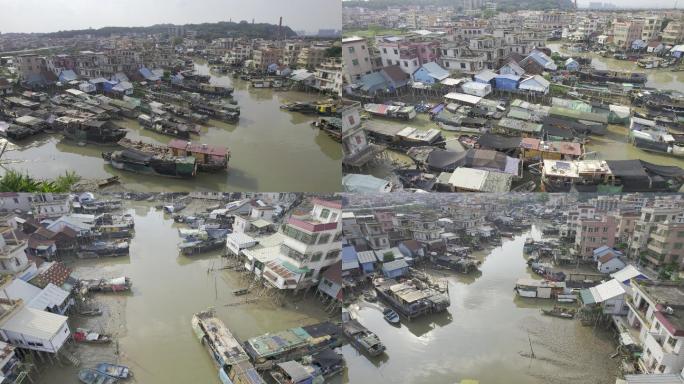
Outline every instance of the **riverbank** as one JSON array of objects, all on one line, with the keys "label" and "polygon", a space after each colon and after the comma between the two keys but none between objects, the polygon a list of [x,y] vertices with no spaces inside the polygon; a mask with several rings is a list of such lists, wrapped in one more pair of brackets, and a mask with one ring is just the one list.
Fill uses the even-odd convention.
[{"label": "riverbank", "polygon": [[[196,63],[196,70],[201,74],[211,74],[211,83],[235,87],[233,95],[241,110],[240,121],[234,124],[211,120],[203,128],[197,141],[230,148],[231,156],[227,172],[206,174],[201,174],[192,179],[172,179],[161,176],[141,175],[115,169],[102,160],[101,152],[113,150],[113,146],[88,145],[81,146],[56,134],[45,134],[35,137],[20,145],[11,144],[3,156],[3,162],[13,169],[24,171],[38,178],[48,178],[72,169],[85,179],[103,179],[113,176],[119,176],[121,185],[112,190],[159,191],[162,185],[164,190],[185,191],[212,191],[219,190],[242,191],[336,191],[340,189],[341,171],[339,166],[342,153],[340,145],[323,132],[310,126],[316,117],[281,110],[280,105],[291,102],[316,100],[324,97],[316,93],[252,88],[249,83],[226,75],[211,72],[207,63]],[[132,119],[125,119],[116,122],[128,130],[127,138],[165,146],[172,138],[143,129],[137,121]]]},{"label": "riverbank", "polygon": [[[95,295],[95,301],[106,309],[102,316],[90,319],[86,324],[94,330],[113,334],[115,341],[108,347],[75,345],[75,354],[82,362],[81,368],[100,361],[116,362],[130,367],[135,375],[131,382],[150,384],[189,383],[219,383],[214,365],[192,330],[190,323],[193,314],[211,307],[216,308],[217,315],[241,341],[254,336],[330,319],[313,295],[292,297],[278,302],[266,298],[255,300],[253,295],[235,296],[232,292],[249,284],[245,274],[220,268],[226,262],[220,251],[189,257],[179,255],[177,244],[181,241],[177,230],[183,225],[174,223],[173,218],[153,207],[160,202],[125,202],[125,212],[133,216],[136,232],[130,243],[130,257],[84,260],[71,260],[67,263],[79,278],[127,276],[132,280],[132,293],[123,295],[101,294]],[[77,367],[54,365],[48,366],[38,374],[37,384],[67,383],[76,382]]]},{"label": "riverbank", "polygon": [[[378,304],[361,301],[352,305],[351,310],[362,324],[378,335],[387,348],[385,356],[369,359],[348,345],[342,349],[348,364],[350,382],[366,382],[377,381],[403,383],[447,383],[469,378],[492,384],[517,383],[560,383],[613,384],[617,370],[617,362],[609,358],[615,349],[610,332],[582,326],[579,321],[543,316],[540,309],[554,305],[543,300],[518,298],[513,290],[517,278],[535,278],[523,255],[523,246],[527,237],[542,239],[541,228],[536,225],[511,239],[503,239],[501,245],[482,252],[487,256],[474,254],[478,259],[483,256],[480,272],[469,275],[440,272],[438,278],[447,278],[451,303],[447,313],[426,316],[410,322],[403,321],[400,329],[385,322]],[[531,350],[536,357],[531,358]]]}]

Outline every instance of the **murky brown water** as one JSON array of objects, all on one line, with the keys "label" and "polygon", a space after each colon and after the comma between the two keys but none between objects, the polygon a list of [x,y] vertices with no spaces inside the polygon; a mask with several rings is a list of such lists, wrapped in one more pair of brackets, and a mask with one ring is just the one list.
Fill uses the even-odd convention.
[{"label": "murky brown water", "polygon": [[[56,135],[46,135],[36,138],[25,147],[6,152],[3,158],[8,167],[25,171],[40,178],[49,178],[73,169],[84,178],[103,178],[118,174],[126,189],[140,191],[158,191],[162,190],[185,191],[199,190],[254,191],[340,191],[341,169],[340,163],[342,154],[340,145],[324,133],[314,129],[309,125],[316,117],[279,110],[281,104],[293,101],[314,100],[321,97],[314,93],[275,91],[264,89],[253,89],[244,81],[232,79],[228,76],[212,73],[211,82],[235,86],[234,96],[241,108],[240,120],[236,125],[210,120],[210,128],[204,128],[198,140],[204,143],[227,146],[231,151],[231,156],[228,173],[207,174],[203,173],[190,180],[175,179],[158,176],[139,175],[114,169],[102,161],[101,152],[108,147],[92,145],[81,147]],[[165,145],[172,138],[142,129],[136,120],[124,120],[120,123],[130,130],[127,137]],[[208,74],[210,70],[206,64],[196,64],[199,73]]]},{"label": "murky brown water", "polygon": [[[615,349],[609,333],[582,326],[578,321],[546,317],[541,314],[539,307],[554,305],[546,300],[518,299],[513,290],[517,278],[532,276],[521,253],[525,238],[530,235],[538,240],[541,236],[539,229],[534,227],[529,234],[525,233],[512,240],[504,239],[502,246],[492,249],[485,258],[479,276],[471,277],[445,273],[448,279],[451,304],[447,314],[427,317],[409,322],[403,322],[400,330],[386,323],[377,305],[364,303],[352,310],[363,324],[378,335],[387,347],[386,356],[370,360],[348,345],[342,349],[348,362],[349,383],[385,382],[390,383],[431,384],[455,383],[468,378],[489,384],[530,383],[611,384],[615,382],[617,362],[608,357]],[[525,358],[530,352],[530,339],[536,359]]]},{"label": "murky brown water", "polygon": [[646,85],[648,87],[664,90],[674,90],[684,92],[684,71],[672,72],[670,68],[652,69],[644,69],[639,67],[636,62],[625,60],[619,60],[611,58],[605,58],[595,53],[589,52],[578,53],[565,50],[561,48],[562,43],[553,42],[555,43],[547,43],[547,47],[553,51],[557,51],[567,56],[588,57],[592,58],[592,66],[598,69],[608,69],[626,71],[643,72],[647,73],[648,77]]},{"label": "murky brown water", "polygon": [[[95,330],[112,333],[117,337],[120,357],[114,355],[115,345],[108,347],[77,345],[76,354],[82,361],[82,368],[102,361],[117,362],[129,366],[135,374],[133,382],[148,384],[191,383],[219,383],[217,370],[207,352],[195,337],[190,325],[192,315],[211,306],[215,307],[218,315],[240,340],[266,333],[314,323],[328,319],[318,302],[311,298],[290,300],[282,307],[266,300],[255,303],[230,306],[224,305],[243,301],[248,296],[234,297],[232,291],[248,286],[248,281],[237,272],[225,270],[208,271],[223,265],[219,254],[191,257],[179,256],[176,246],[179,241],[176,225],[171,218],[154,209],[150,203],[134,203],[128,212],[134,215],[137,232],[130,245],[130,257],[121,258],[79,261],[74,266],[76,275],[82,277],[114,277],[125,275],[132,279],[133,291],[131,295],[97,295],[96,300],[105,304],[113,313],[111,320],[107,314],[88,321],[88,326]],[[58,384],[77,383],[76,368],[56,365],[43,371],[37,384]]]}]

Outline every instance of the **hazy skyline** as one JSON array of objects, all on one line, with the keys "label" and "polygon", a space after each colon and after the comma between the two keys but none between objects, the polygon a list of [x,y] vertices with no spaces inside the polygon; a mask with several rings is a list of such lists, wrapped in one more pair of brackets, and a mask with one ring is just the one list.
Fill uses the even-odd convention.
[{"label": "hazy skyline", "polygon": [[21,32],[53,32],[62,30],[86,29],[91,27],[96,29],[107,26],[147,26],[164,23],[181,24],[226,21],[238,22],[245,19],[250,22],[254,18],[256,23],[278,24],[279,16],[283,16],[283,24],[294,30],[302,30],[313,32],[323,29],[341,29],[341,1],[335,0],[159,0],[0,0],[0,33]]},{"label": "hazy skyline", "polygon": [[[671,8],[675,5],[675,0],[648,0],[650,1],[637,0],[578,0],[578,4],[580,7],[587,6],[592,2],[612,3],[618,7],[642,7],[665,8],[663,7]],[[684,6],[684,1],[680,1],[680,6]]]}]

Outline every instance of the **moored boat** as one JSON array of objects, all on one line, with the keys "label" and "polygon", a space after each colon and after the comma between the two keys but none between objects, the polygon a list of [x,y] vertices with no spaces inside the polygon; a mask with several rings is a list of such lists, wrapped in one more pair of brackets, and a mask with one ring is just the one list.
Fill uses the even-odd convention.
[{"label": "moored boat", "polygon": [[393,310],[390,308],[385,308],[383,311],[383,316],[386,321],[393,325],[401,324],[400,323],[400,318],[398,314]]},{"label": "moored boat", "polygon": [[571,309],[556,306],[552,309],[543,309],[541,310],[544,315],[561,318],[566,319],[573,319],[575,315],[575,311]]},{"label": "moored boat", "polygon": [[110,152],[103,152],[102,156],[105,161],[109,163],[115,168],[132,172],[146,174],[153,174],[170,177],[187,178],[196,176],[197,168],[197,163],[195,158],[191,156],[177,156],[157,154],[149,154],[133,148],[125,148],[127,149]]},{"label": "moored boat", "polygon": [[95,332],[82,328],[77,328],[73,335],[74,341],[82,343],[95,344],[106,344],[112,341],[111,337],[108,335]]},{"label": "moored boat", "polygon": [[96,367],[97,371],[106,375],[120,379],[127,379],[132,377],[132,373],[127,366],[105,363],[99,363]]},{"label": "moored boat", "polygon": [[387,118],[403,120],[410,120],[416,117],[416,112],[415,107],[411,106],[390,105],[382,104],[376,104],[370,103],[363,106],[365,111],[373,115]]},{"label": "moored boat", "polygon": [[83,383],[88,384],[113,384],[118,382],[117,378],[101,373],[94,369],[87,368],[79,371],[78,376],[79,380]]},{"label": "moored boat", "polygon": [[386,348],[377,335],[366,328],[356,320],[351,319],[342,323],[342,328],[344,333],[348,338],[351,344],[360,351],[367,354],[372,357],[382,354]]}]

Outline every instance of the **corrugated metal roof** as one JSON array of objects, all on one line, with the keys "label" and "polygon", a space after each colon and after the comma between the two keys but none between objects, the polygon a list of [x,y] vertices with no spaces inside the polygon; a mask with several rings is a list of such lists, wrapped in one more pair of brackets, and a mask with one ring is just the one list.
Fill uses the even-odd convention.
[{"label": "corrugated metal roof", "polygon": [[41,289],[20,279],[14,279],[5,289],[6,294],[9,298],[14,300],[18,299],[22,299],[26,304],[32,300],[41,293]]},{"label": "corrugated metal roof", "polygon": [[620,282],[624,282],[632,279],[639,276],[644,276],[642,272],[640,272],[637,268],[632,265],[627,265],[626,267],[610,275],[612,277],[616,280]]},{"label": "corrugated metal roof", "polygon": [[28,303],[28,307],[40,310],[44,310],[47,308],[55,306],[59,306],[69,297],[69,292],[51,283],[49,283],[35,298]]},{"label": "corrugated metal roof", "polygon": [[382,267],[383,271],[392,271],[405,268],[408,268],[408,265],[405,260],[401,259],[397,260],[394,260],[390,262],[383,263]]},{"label": "corrugated metal roof", "polygon": [[255,241],[255,239],[248,235],[240,232],[234,232],[232,233],[227,235],[227,238],[232,239],[234,243],[241,245],[248,244]]},{"label": "corrugated metal roof", "polygon": [[61,328],[67,321],[68,317],[32,308],[25,307],[20,310],[13,316],[7,320],[1,328],[7,331],[23,334],[46,340],[54,337]]},{"label": "corrugated metal roof", "polygon": [[596,303],[600,303],[613,298],[626,293],[620,282],[614,279],[612,279],[589,289]]},{"label": "corrugated metal roof", "polygon": [[375,251],[371,250],[368,251],[358,252],[357,253],[357,257],[359,262],[363,264],[366,263],[373,263],[377,261],[376,254],[375,256]]}]

